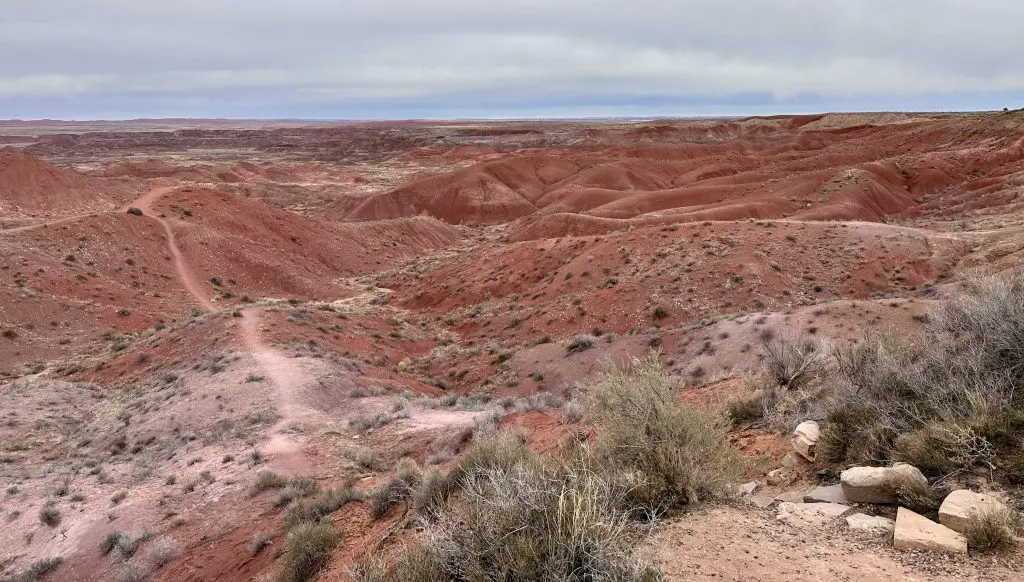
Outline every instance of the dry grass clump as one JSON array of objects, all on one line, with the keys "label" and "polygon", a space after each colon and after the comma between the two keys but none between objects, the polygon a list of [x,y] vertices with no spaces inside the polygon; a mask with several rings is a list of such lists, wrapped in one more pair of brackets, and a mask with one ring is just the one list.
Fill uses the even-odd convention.
[{"label": "dry grass clump", "polygon": [[752,391],[745,391],[731,396],[724,402],[723,407],[730,420],[735,423],[756,420],[764,417],[765,412],[764,408],[765,392],[761,389],[756,389]]},{"label": "dry grass clump", "polygon": [[101,544],[101,552],[105,555],[116,549],[122,558],[127,558],[134,555],[140,543],[151,538],[154,534],[151,531],[145,530],[130,532],[113,532],[108,535]]},{"label": "dry grass clump", "polygon": [[883,333],[870,335],[859,345],[837,353],[839,372],[828,398],[821,449],[827,461],[899,460],[913,464],[929,475],[940,476],[981,467],[997,471],[1010,481],[1024,481],[1024,443],[1019,438],[1024,426],[1024,356],[1024,269],[1008,277],[975,279],[967,284],[962,294],[931,314],[921,335],[907,340]]},{"label": "dry grass clump", "polygon": [[633,361],[629,372],[610,369],[590,391],[587,401],[600,440],[592,447],[579,438],[559,455],[542,459],[529,450],[522,435],[510,430],[482,430],[474,434],[474,442],[446,476],[434,467],[422,473],[412,464],[374,493],[374,505],[387,508],[374,513],[384,515],[396,499],[410,501],[428,528],[419,541],[405,549],[389,567],[378,561],[363,562],[353,572],[359,580],[389,582],[501,580],[549,580],[559,582],[609,581],[650,581],[662,579],[656,570],[642,566],[633,555],[639,526],[634,517],[708,498],[725,496],[742,465],[739,455],[726,441],[727,418],[715,412],[688,408],[680,402],[676,381],[664,372],[656,356]]},{"label": "dry grass clump", "polygon": [[248,545],[248,554],[250,558],[254,557],[260,553],[266,547],[270,544],[274,537],[273,533],[267,532],[256,532]]},{"label": "dry grass clump", "polygon": [[170,539],[160,539],[154,541],[147,547],[142,559],[154,569],[158,569],[181,555],[182,550],[180,544],[174,540]]},{"label": "dry grass clump", "polygon": [[361,434],[385,426],[394,420],[397,416],[384,411],[379,411],[374,413],[359,414],[352,417],[348,420],[348,426],[357,433]]},{"label": "dry grass clump", "polygon": [[[378,564],[365,564],[355,570],[358,579],[398,582],[437,580],[535,580],[558,581],[620,580],[625,581],[657,580],[656,572],[643,567],[630,555],[636,532],[627,511],[622,509],[622,491],[582,464],[559,459],[545,461],[531,454],[519,455],[509,466],[504,463],[510,456],[495,462],[482,462],[483,453],[477,452],[476,460],[463,471],[458,501],[439,514],[429,535],[400,554],[390,570]],[[488,452],[504,451],[511,440],[497,434],[486,439],[505,443],[485,445]]]},{"label": "dry grass clump", "polygon": [[288,507],[285,516],[285,528],[289,529],[303,522],[316,522],[338,510],[348,502],[361,499],[360,495],[354,490],[351,483],[346,483],[340,487],[323,491],[311,499],[301,499],[293,501]]},{"label": "dry grass clump", "polygon": [[786,390],[799,390],[805,388],[823,372],[828,356],[828,351],[822,343],[811,341],[789,341],[777,338],[769,337],[762,341],[763,362],[767,372],[778,386]]},{"label": "dry grass clump", "polygon": [[281,568],[277,579],[282,582],[303,582],[313,579],[328,563],[334,549],[341,540],[341,536],[328,521],[307,522],[299,524],[289,529],[286,540],[286,549],[281,561]]},{"label": "dry grass clump", "polygon": [[40,522],[52,528],[57,526],[63,520],[60,512],[57,508],[52,500],[48,500],[40,510],[38,515]]},{"label": "dry grass clump", "polygon": [[379,472],[387,469],[387,465],[376,452],[369,448],[356,445],[352,445],[342,452],[343,457],[353,462],[361,468],[368,471]]},{"label": "dry grass clump", "polygon": [[5,582],[34,582],[44,575],[54,570],[63,563],[63,557],[52,557],[38,560],[34,562],[26,569],[15,573],[9,577],[4,579]]},{"label": "dry grass clump", "polygon": [[1024,524],[1019,516],[1011,510],[1003,508],[986,511],[972,515],[969,519],[964,534],[967,539],[968,547],[973,551],[981,553],[1008,553],[1016,550],[1018,545],[1016,534],[1024,533]]},{"label": "dry grass clump", "polygon": [[256,480],[250,487],[249,492],[251,497],[269,489],[279,489],[285,487],[288,482],[285,478],[270,470],[262,470],[258,472]]},{"label": "dry grass clump", "polygon": [[307,477],[297,476],[288,481],[287,485],[279,491],[274,503],[274,507],[284,507],[296,499],[301,498],[308,497],[317,493],[320,488],[314,477]]},{"label": "dry grass clump", "polygon": [[583,352],[593,347],[598,340],[593,336],[584,334],[572,337],[566,344],[566,352],[569,354]]},{"label": "dry grass clump", "polygon": [[726,496],[743,468],[742,457],[727,440],[729,419],[718,411],[695,408],[682,404],[678,391],[678,379],[665,373],[656,355],[633,360],[628,371],[609,368],[601,380],[588,393],[591,413],[598,427],[594,455],[605,473],[625,482],[626,498],[632,505],[651,510],[662,510]]},{"label": "dry grass clump", "polygon": [[385,516],[395,507],[412,499],[413,493],[419,485],[422,477],[422,473],[418,465],[411,458],[402,458],[397,465],[393,477],[373,490],[368,497],[371,515],[375,520]]},{"label": "dry grass clump", "polygon": [[886,487],[896,496],[899,505],[913,510],[920,513],[932,512],[938,509],[942,500],[949,491],[937,488],[921,481],[906,473],[899,472],[890,474],[885,483]]}]

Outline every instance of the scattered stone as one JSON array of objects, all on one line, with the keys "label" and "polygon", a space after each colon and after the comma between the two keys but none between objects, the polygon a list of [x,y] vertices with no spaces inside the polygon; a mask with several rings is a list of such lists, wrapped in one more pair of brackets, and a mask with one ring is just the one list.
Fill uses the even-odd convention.
[{"label": "scattered stone", "polygon": [[754,494],[747,498],[747,501],[753,505],[762,509],[766,509],[770,507],[777,502],[776,500],[759,494]]},{"label": "scattered stone", "polygon": [[927,479],[916,467],[903,463],[897,463],[890,467],[853,467],[842,472],[840,476],[842,490],[848,501],[854,503],[893,504],[897,502],[895,492],[890,485],[893,479],[920,481],[923,485],[927,485]]},{"label": "scattered stone", "polygon": [[791,441],[793,447],[796,452],[809,461],[814,461],[816,445],[820,436],[820,429],[818,424],[814,421],[805,421],[798,425],[794,431],[794,435]]},{"label": "scattered stone", "polygon": [[822,523],[842,517],[853,511],[852,507],[840,504],[826,503],[812,503],[814,504],[782,502],[779,506],[778,519],[792,524],[796,522],[811,523]]},{"label": "scattered stone", "polygon": [[743,484],[738,487],[739,493],[743,496],[749,496],[753,494],[757,489],[759,485],[756,481],[753,481]]},{"label": "scattered stone", "polygon": [[807,466],[808,464],[807,460],[803,457],[792,450],[782,458],[782,465],[786,468],[794,468]]},{"label": "scattered stone", "polygon": [[766,480],[769,485],[785,487],[790,485],[797,481],[799,477],[797,473],[785,468],[778,468],[768,473]]},{"label": "scattered stone", "polygon": [[797,491],[787,491],[779,494],[775,496],[775,499],[785,502],[798,503],[804,503],[803,494]]},{"label": "scattered stone", "polygon": [[925,517],[905,508],[898,508],[894,532],[894,548],[904,550],[923,550],[965,554],[967,550],[967,543],[964,536],[943,525],[931,521]]},{"label": "scattered stone", "polygon": [[845,520],[850,530],[889,537],[893,535],[895,528],[895,520],[880,516],[873,516],[857,513],[846,517]]},{"label": "scattered stone", "polygon": [[819,487],[804,495],[802,500],[807,503],[830,503],[847,504],[849,501],[844,493],[842,485],[836,485]]},{"label": "scattered stone", "polygon": [[939,523],[957,532],[964,532],[972,516],[979,515],[994,511],[1005,510],[1005,506],[991,495],[976,493],[969,490],[956,490],[948,495],[939,508]]}]

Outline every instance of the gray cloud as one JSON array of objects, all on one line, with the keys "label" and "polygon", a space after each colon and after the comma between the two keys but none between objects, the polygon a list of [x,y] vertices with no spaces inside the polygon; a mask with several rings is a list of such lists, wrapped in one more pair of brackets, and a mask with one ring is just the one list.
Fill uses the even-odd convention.
[{"label": "gray cloud", "polygon": [[438,114],[451,115],[493,103],[493,115],[550,110],[553,102],[569,115],[575,98],[581,115],[600,110],[640,113],[636,108],[654,97],[671,110],[677,103],[734,103],[736,96],[759,95],[750,107],[898,102],[926,105],[960,94],[965,107],[997,106],[1024,94],[1024,43],[1019,42],[1019,23],[1024,21],[1024,3],[993,0],[629,0],[508,0],[498,3],[464,0],[247,0],[0,0],[0,112],[48,114],[37,109],[54,106],[53,116],[150,115],[231,115],[237,111],[269,116],[290,112],[358,117],[361,111],[392,104],[395,117],[412,111],[429,116],[421,104],[437,103]]}]

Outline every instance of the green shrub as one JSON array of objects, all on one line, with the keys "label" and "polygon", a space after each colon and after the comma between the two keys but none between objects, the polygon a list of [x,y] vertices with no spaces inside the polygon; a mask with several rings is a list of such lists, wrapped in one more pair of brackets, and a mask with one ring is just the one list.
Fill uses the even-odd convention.
[{"label": "green shrub", "polygon": [[297,525],[289,530],[286,539],[286,548],[283,558],[279,578],[280,582],[303,582],[313,579],[329,562],[332,552],[341,540],[341,536],[329,522],[322,521],[318,522],[305,522]]},{"label": "green shrub", "polygon": [[741,422],[760,419],[764,416],[764,391],[760,389],[749,392],[744,392],[730,396],[723,404],[726,413],[733,422]]},{"label": "green shrub", "polygon": [[589,393],[590,410],[597,426],[598,438],[595,449],[595,458],[605,465],[604,472],[624,480],[629,503],[652,510],[673,508],[707,499],[725,497],[743,469],[742,457],[727,440],[729,420],[718,411],[690,407],[682,403],[678,391],[678,379],[666,374],[655,354],[643,359],[633,358],[629,372],[610,367]]},{"label": "green shrub", "polygon": [[435,467],[431,467],[422,473],[422,477],[412,493],[413,504],[418,514],[425,519],[431,520],[437,517],[448,497],[450,489],[448,475],[444,473]]}]

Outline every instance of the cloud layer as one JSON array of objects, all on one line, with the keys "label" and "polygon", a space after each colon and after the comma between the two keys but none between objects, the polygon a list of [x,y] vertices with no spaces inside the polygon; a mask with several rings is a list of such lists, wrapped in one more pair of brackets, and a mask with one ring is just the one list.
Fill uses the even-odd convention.
[{"label": "cloud layer", "polygon": [[1024,48],[1018,29],[1024,17],[1023,3],[992,0],[547,0],[472,1],[468,0],[145,0],[0,0],[0,117],[74,117],[79,118],[153,116],[296,117],[401,117],[650,115],[732,114],[835,109],[964,109],[1024,106]]}]

